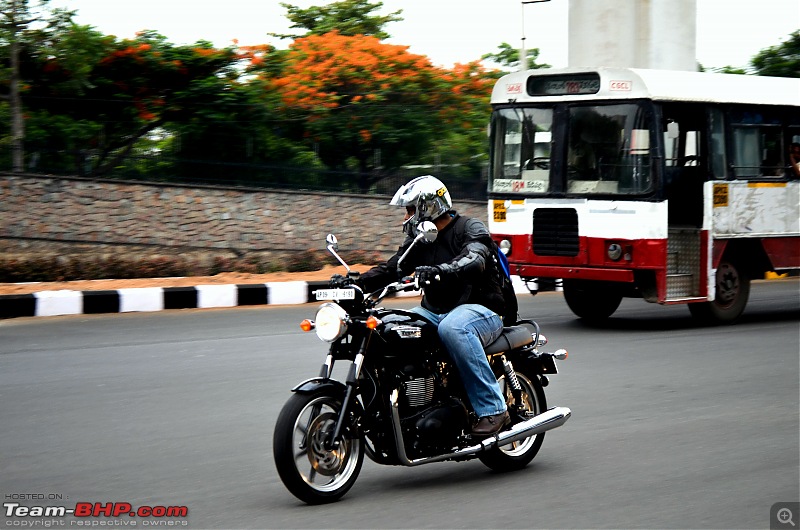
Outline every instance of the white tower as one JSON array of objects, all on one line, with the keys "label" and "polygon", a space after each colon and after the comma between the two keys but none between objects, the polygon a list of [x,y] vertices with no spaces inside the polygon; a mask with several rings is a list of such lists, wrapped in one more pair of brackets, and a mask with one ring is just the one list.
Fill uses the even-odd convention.
[{"label": "white tower", "polygon": [[569,47],[568,60],[569,66],[604,66],[696,71],[696,0],[569,0]]}]

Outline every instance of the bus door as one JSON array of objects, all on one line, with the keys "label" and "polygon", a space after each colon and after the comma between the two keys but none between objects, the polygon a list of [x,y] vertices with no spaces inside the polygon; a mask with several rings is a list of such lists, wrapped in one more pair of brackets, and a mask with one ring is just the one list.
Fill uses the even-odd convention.
[{"label": "bus door", "polygon": [[705,299],[708,295],[708,263],[709,231],[704,228],[704,211],[706,206],[704,187],[712,160],[708,153],[715,150],[708,144],[719,141],[724,153],[724,135],[720,125],[719,137],[713,133],[706,107],[688,104],[665,104],[662,109],[664,157],[663,181],[668,213],[668,229],[666,279],[665,291],[661,291],[659,298],[666,302],[684,301],[688,299],[699,298]]}]

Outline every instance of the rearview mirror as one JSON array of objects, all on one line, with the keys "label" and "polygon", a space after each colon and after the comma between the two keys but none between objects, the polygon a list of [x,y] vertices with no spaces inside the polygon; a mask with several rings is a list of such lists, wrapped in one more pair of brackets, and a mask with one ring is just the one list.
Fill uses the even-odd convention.
[{"label": "rearview mirror", "polygon": [[338,241],[337,237],[333,234],[329,233],[326,238],[326,241],[329,247],[334,250],[338,250]]},{"label": "rearview mirror", "polygon": [[438,235],[438,230],[435,224],[430,221],[423,221],[417,225],[417,235],[401,257],[399,259],[397,263],[397,269],[399,274],[402,274],[400,266],[414,246],[420,241],[431,242],[435,241]]},{"label": "rearview mirror", "polygon": [[436,240],[438,236],[438,230],[436,226],[433,222],[429,221],[423,221],[417,226],[417,230],[422,236],[426,242],[432,242]]},{"label": "rearview mirror", "polygon": [[331,233],[326,236],[327,248],[330,253],[342,264],[349,273],[352,272],[350,268],[347,264],[338,254],[338,238],[333,234]]}]

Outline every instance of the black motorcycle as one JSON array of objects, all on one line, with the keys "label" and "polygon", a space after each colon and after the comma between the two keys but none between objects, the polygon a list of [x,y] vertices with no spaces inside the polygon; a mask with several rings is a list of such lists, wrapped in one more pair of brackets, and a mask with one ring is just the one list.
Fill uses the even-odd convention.
[{"label": "black motorcycle", "polygon": [[[313,321],[305,320],[300,326],[306,331],[315,330],[320,339],[331,344],[319,376],[298,384],[279,414],[273,437],[274,460],[281,480],[291,493],[309,505],[336,501],[345,495],[358,478],[365,454],[377,464],[412,466],[449,460],[462,461],[477,458],[494,471],[509,471],[524,468],[538,453],[546,431],[563,425],[572,413],[566,407],[547,408],[544,390],[550,375],[557,373],[555,359],[566,359],[566,350],[547,353],[538,350],[547,342],[534,321],[524,320],[504,329],[500,337],[484,349],[506,399],[511,422],[495,436],[476,438],[469,433],[475,419],[458,373],[438,337],[436,326],[415,312],[377,306],[388,294],[421,289],[414,278],[406,277],[375,292],[365,294],[355,283],[342,287],[316,290],[316,299],[322,302]],[[437,238],[436,227],[430,222],[422,223],[415,243]],[[345,383],[332,378],[336,361],[350,361]],[[357,276],[338,255],[335,235],[328,235],[328,250],[346,267],[349,279]]]}]

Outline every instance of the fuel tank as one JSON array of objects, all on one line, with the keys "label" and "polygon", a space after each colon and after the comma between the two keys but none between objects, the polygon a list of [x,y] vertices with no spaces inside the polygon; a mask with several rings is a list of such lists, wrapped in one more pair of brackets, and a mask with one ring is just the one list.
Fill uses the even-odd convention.
[{"label": "fuel tank", "polygon": [[381,352],[385,357],[401,357],[405,360],[409,360],[426,355],[434,351],[442,349],[436,326],[420,315],[414,312],[406,310],[393,309],[379,312],[378,317],[382,322],[379,334],[384,343]]}]

